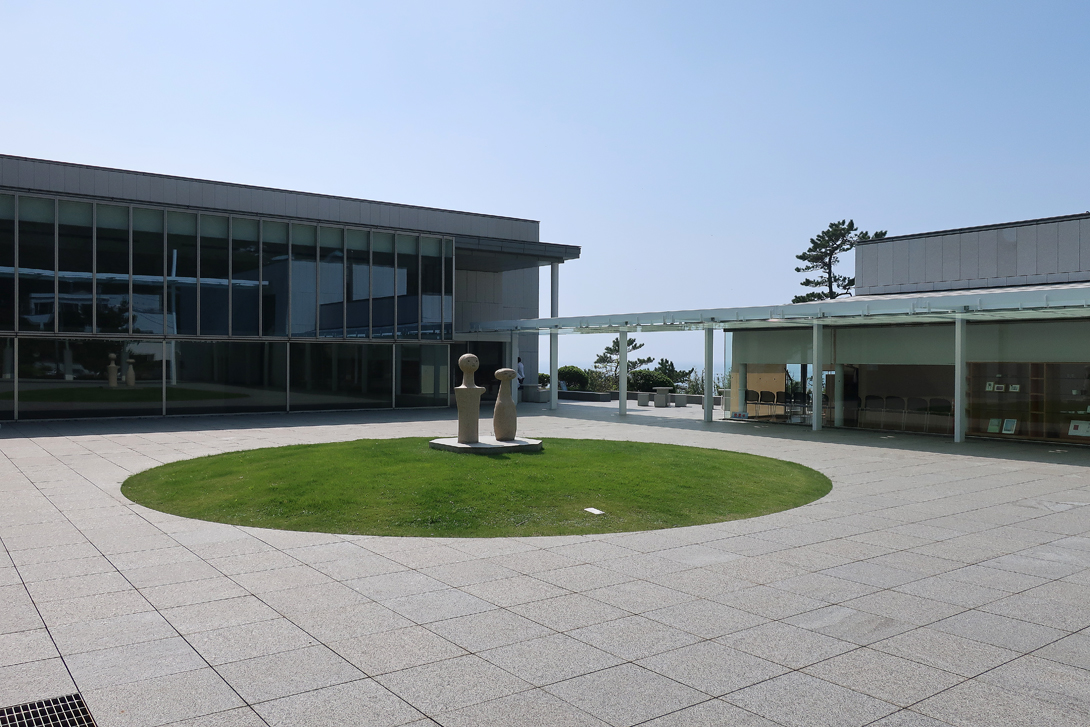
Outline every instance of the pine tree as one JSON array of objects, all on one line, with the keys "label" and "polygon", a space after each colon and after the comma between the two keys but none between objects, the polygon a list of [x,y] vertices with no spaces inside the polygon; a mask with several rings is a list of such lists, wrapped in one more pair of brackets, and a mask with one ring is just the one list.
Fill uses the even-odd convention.
[{"label": "pine tree", "polygon": [[884,238],[888,232],[884,230],[875,232],[872,236],[869,232],[857,230],[853,220],[842,221],[830,223],[828,228],[815,237],[811,238],[809,249],[796,257],[807,265],[794,268],[796,272],[810,273],[819,271],[820,275],[816,279],[806,278],[801,284],[807,287],[823,289],[796,296],[792,299],[792,303],[798,303],[831,299],[850,294],[855,284],[855,278],[835,274],[835,268],[839,262],[839,256],[852,250],[858,242]]},{"label": "pine tree", "polygon": [[[616,382],[619,368],[620,352],[619,336],[597,357],[593,366],[604,373],[612,382]],[[639,343],[633,338],[629,338],[627,342],[627,351],[629,355],[627,363],[627,367],[629,372],[639,369],[655,361],[654,357],[642,358],[632,358],[631,353],[643,348],[645,344]]]}]

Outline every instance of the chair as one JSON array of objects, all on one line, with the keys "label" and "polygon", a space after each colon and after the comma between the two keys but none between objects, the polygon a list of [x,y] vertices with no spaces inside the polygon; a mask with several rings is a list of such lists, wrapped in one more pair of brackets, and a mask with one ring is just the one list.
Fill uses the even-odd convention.
[{"label": "chair", "polygon": [[906,403],[904,398],[896,396],[886,396],[884,403],[884,411],[882,417],[882,429],[903,431],[906,411]]},{"label": "chair", "polygon": [[767,407],[767,416],[773,416],[776,403],[776,396],[774,392],[768,391],[760,391],[760,405]]},{"label": "chair", "polygon": [[859,411],[859,426],[862,428],[880,428],[882,420],[882,414],[884,407],[884,397],[872,395],[867,395],[864,400],[864,405]]},{"label": "chair", "polygon": [[778,391],[776,394],[776,404],[782,411],[784,416],[786,417],[788,413],[788,396],[786,391]]},{"label": "chair", "polygon": [[949,434],[953,434],[953,414],[952,405],[949,399],[941,398],[931,398],[929,404],[928,416],[927,420],[926,431],[934,433]]},{"label": "chair", "polygon": [[759,412],[758,404],[760,399],[758,391],[746,389],[745,394],[745,399],[746,405],[745,410],[748,417],[749,408],[750,404],[754,405],[754,416],[760,413]]},{"label": "chair", "polygon": [[928,403],[926,399],[918,397],[909,397],[907,400],[907,409],[905,415],[905,431],[925,432],[927,421]]}]

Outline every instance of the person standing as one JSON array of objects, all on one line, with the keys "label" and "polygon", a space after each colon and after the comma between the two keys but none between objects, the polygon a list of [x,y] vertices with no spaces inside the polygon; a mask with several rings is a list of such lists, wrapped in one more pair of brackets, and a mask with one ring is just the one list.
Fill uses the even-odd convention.
[{"label": "person standing", "polygon": [[525,367],[520,356],[517,361],[517,378],[519,387],[521,390],[525,377]]}]

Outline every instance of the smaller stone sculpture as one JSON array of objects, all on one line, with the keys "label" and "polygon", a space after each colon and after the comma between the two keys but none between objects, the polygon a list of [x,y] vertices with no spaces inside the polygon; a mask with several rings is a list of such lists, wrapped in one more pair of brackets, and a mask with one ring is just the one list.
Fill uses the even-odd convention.
[{"label": "smaller stone sculpture", "polygon": [[475,444],[479,442],[479,429],[480,401],[485,389],[475,384],[474,373],[479,367],[479,360],[477,356],[468,353],[461,356],[458,361],[459,367],[463,373],[463,380],[461,385],[455,388],[456,401],[458,410],[458,434],[457,441],[461,444]]},{"label": "smaller stone sculpture", "polygon": [[499,441],[511,441],[516,438],[517,418],[517,407],[512,395],[512,387],[510,382],[517,377],[517,372],[510,368],[502,368],[495,371],[495,376],[501,383],[494,411],[493,423],[495,438]]},{"label": "smaller stone sculpture", "polygon": [[110,362],[107,367],[108,383],[108,387],[117,387],[117,380],[118,368],[119,368],[115,362],[116,354],[110,353],[108,356]]},{"label": "smaller stone sculpture", "polygon": [[126,360],[128,365],[125,377],[127,386],[136,386],[135,360],[130,358]]}]

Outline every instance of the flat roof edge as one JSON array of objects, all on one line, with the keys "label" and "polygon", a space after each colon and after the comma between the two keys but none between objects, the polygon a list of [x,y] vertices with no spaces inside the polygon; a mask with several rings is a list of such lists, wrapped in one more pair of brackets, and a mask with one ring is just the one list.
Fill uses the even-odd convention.
[{"label": "flat roof edge", "polygon": [[218,185],[243,189],[299,195],[310,197],[385,205],[398,208],[422,210],[527,223],[540,224],[539,220],[443,208],[367,199],[347,196],[263,186],[142,171],[20,156],[0,153],[0,159],[85,169],[158,178],[163,179]]},{"label": "flat roof edge", "polygon": [[890,236],[858,242],[858,246],[910,239],[924,238],[996,229],[1000,229],[1075,220],[1090,219],[1090,211],[1068,215],[1022,220],[1009,222],[966,227]]}]

